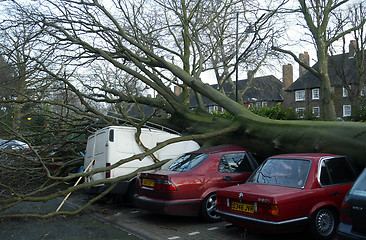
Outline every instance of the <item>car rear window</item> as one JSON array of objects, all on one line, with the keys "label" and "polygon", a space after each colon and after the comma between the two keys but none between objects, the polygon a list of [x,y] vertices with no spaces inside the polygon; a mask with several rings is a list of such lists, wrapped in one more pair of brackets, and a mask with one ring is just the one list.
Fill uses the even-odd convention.
[{"label": "car rear window", "polygon": [[365,169],[360,175],[354,184],[350,191],[350,194],[360,196],[366,197],[366,167]]},{"label": "car rear window", "polygon": [[282,186],[300,188],[304,188],[310,168],[311,164],[310,160],[296,159],[276,159],[268,159],[247,181],[249,183],[257,183],[262,184]]},{"label": "car rear window", "polygon": [[208,156],[207,154],[201,153],[189,153],[185,154],[176,159],[167,169],[169,171],[173,171],[184,172],[188,171],[192,169],[198,165],[205,160]]}]

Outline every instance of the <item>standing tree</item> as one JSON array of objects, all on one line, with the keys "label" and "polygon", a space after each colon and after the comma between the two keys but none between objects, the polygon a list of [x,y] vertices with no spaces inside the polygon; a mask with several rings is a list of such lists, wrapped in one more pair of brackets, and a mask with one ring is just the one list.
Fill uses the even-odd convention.
[{"label": "standing tree", "polygon": [[[260,9],[252,7],[252,2],[243,2],[239,9],[237,3],[226,9],[211,22],[213,23],[208,25],[208,33],[207,38],[210,40],[202,43],[207,45],[206,50],[210,55],[212,51],[212,56],[208,56],[209,61],[215,74],[219,91],[225,93],[223,86],[226,82],[230,84],[232,93],[236,93],[236,86],[234,82],[234,73],[238,75],[237,67],[239,68],[239,72],[248,71],[256,72],[263,64],[267,62],[267,56],[273,54],[271,47],[272,42],[284,32],[276,24],[276,19],[273,15],[277,12],[272,9],[266,9],[272,14],[265,14],[265,9]],[[244,91],[239,93],[242,97]],[[243,100],[239,95],[238,100]],[[217,6],[214,3],[213,7]],[[245,11],[240,10],[245,8]]]},{"label": "standing tree", "polygon": [[348,2],[351,2],[347,0],[338,1],[328,0],[314,1],[316,0],[299,0],[299,8],[298,10],[302,15],[305,22],[305,26],[308,30],[312,39],[317,52],[318,70],[315,69],[301,61],[293,52],[276,47],[274,49],[281,52],[289,54],[303,67],[316,76],[320,80],[322,107],[323,112],[322,116],[324,120],[336,120],[336,115],[334,105],[334,100],[332,96],[332,90],[328,70],[328,59],[329,49],[332,44],[346,35],[358,29],[362,28],[365,23],[366,19],[363,19],[355,26],[345,29],[347,22],[345,19],[337,19],[341,15],[336,12]]},{"label": "standing tree", "polygon": [[[352,46],[354,49],[354,56],[349,56],[354,58],[355,66],[357,70],[358,76],[357,82],[359,87],[355,90],[349,88],[348,84],[345,84],[349,93],[351,96],[352,109],[357,111],[352,111],[355,112],[363,110],[359,107],[365,104],[364,99],[366,92],[366,86],[365,88],[366,80],[366,33],[366,25],[364,24],[362,28],[356,29],[352,34],[355,40],[351,42]],[[355,27],[359,26],[366,18],[366,5],[361,3],[352,6],[349,10],[351,16],[350,19],[351,25]]]},{"label": "standing tree", "polygon": [[[7,57],[8,61],[12,68],[13,74],[11,85],[8,85],[9,91],[12,91],[13,107],[11,112],[13,129],[18,133],[21,129],[22,122],[27,113],[27,110],[23,109],[24,105],[20,103],[32,99],[38,99],[42,92],[42,85],[44,85],[45,77],[39,70],[37,62],[32,60],[36,55],[41,56],[43,51],[41,41],[38,41],[42,34],[42,33],[36,25],[32,25],[25,21],[20,22],[15,20],[18,16],[11,15],[13,11],[9,10],[5,11],[6,15],[5,20],[2,21],[0,29],[1,33],[0,47],[3,55]],[[21,18],[26,18],[24,14]],[[1,90],[5,91],[6,89]]]}]

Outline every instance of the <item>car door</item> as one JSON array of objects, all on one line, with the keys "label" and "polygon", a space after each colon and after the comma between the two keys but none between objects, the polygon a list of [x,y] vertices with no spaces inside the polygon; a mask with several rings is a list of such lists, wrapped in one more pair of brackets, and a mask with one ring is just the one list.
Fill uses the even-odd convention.
[{"label": "car door", "polygon": [[220,187],[225,187],[243,183],[248,179],[257,166],[256,162],[252,156],[246,152],[242,152],[238,153],[223,154],[220,159],[219,166],[219,173],[221,178],[220,183]]},{"label": "car door", "polygon": [[366,167],[365,169],[360,175],[346,198],[347,198],[347,202],[351,205],[350,208],[351,206],[352,231],[355,233],[360,233],[365,235],[366,237],[366,230],[365,226],[366,218]]},{"label": "car door", "polygon": [[331,200],[336,203],[336,205],[340,207],[343,200],[355,180],[356,175],[349,161],[344,157],[333,157],[331,158],[327,158],[322,160],[321,165],[321,171],[320,180],[326,191],[329,200]]}]

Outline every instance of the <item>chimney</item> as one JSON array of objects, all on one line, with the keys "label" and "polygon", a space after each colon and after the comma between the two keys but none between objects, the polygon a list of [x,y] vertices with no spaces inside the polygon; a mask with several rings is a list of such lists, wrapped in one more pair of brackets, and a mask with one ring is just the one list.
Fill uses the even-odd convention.
[{"label": "chimney", "polygon": [[251,70],[250,69],[247,73],[247,77],[248,81],[252,76],[254,79],[254,72]]},{"label": "chimney", "polygon": [[284,89],[287,89],[293,82],[293,66],[290,64],[286,64],[288,65],[283,65],[283,83]]},{"label": "chimney", "polygon": [[179,96],[182,92],[182,88],[178,86],[174,86],[174,92],[176,96]]},{"label": "chimney", "polygon": [[349,46],[349,53],[350,57],[353,57],[355,55],[357,48],[357,41],[355,40],[351,40]]},{"label": "chimney", "polygon": [[[308,52],[305,51],[304,53],[300,53],[299,55],[299,59],[307,65],[309,65],[310,59],[309,61],[309,56]],[[300,66],[299,67],[299,77],[306,73],[307,71],[304,67]]]}]

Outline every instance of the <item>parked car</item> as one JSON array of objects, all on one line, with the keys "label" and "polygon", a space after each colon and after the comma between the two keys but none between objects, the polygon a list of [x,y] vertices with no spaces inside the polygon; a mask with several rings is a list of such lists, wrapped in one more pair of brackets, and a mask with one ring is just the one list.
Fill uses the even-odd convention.
[{"label": "parked car", "polygon": [[338,240],[366,240],[366,183],[366,167],[352,187],[349,192],[346,196],[342,204],[340,214],[340,223],[337,232],[337,236]]},{"label": "parked car", "polygon": [[165,165],[161,169],[143,172],[139,173],[138,180],[137,194],[135,198],[135,206],[157,213],[172,215],[201,216],[203,220],[210,222],[220,221],[220,217],[216,215],[216,191],[221,188],[243,183],[249,178],[251,174],[259,165],[252,155],[245,149],[239,146],[233,145],[222,145],[205,149],[187,153]]},{"label": "parked car", "polygon": [[0,139],[0,150],[3,151],[22,151],[27,149],[30,147],[27,144],[18,140],[4,140]]},{"label": "parked car", "polygon": [[273,232],[301,231],[307,227],[313,239],[328,239],[332,238],[337,227],[339,212],[343,199],[352,185],[357,175],[355,169],[346,157],[337,155],[316,153],[304,154],[291,154],[279,155],[268,158],[252,175],[245,184],[234,186],[219,190],[217,194],[218,214],[225,220],[239,226]]}]

